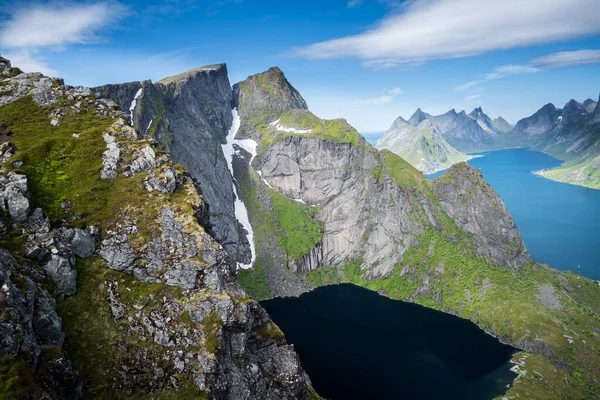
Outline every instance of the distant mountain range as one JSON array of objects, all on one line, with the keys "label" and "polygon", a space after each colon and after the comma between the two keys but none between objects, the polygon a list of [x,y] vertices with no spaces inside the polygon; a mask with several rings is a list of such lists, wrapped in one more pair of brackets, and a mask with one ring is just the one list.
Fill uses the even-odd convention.
[{"label": "distant mountain range", "polygon": [[464,111],[458,113],[453,109],[444,114],[436,116],[428,114],[419,109],[407,121],[400,117],[395,121],[391,127],[377,143],[378,149],[389,149],[404,158],[418,169],[427,174],[445,169],[454,164],[472,158],[464,153],[488,150],[501,147],[498,138],[511,130],[512,126],[503,118],[492,119],[483,112],[482,108],[478,107],[468,114]]},{"label": "distant mountain range", "polygon": [[407,121],[399,117],[377,143],[379,149],[388,149],[398,154],[424,173],[430,173],[448,168],[452,164],[471,158],[465,153],[495,150],[514,147],[529,148],[549,154],[565,161],[563,165],[552,170],[536,171],[539,175],[559,181],[591,187],[600,188],[600,112],[597,101],[588,99],[583,102],[571,100],[562,108],[557,108],[552,104],[547,104],[531,116],[521,119],[513,128],[502,116],[492,120],[479,106],[468,114],[464,111],[458,113],[453,109],[444,114],[435,116],[418,109]]},{"label": "distant mountain range", "polygon": [[562,166],[549,170],[537,171],[536,174],[558,181],[596,188],[600,188],[600,110],[596,101],[589,99],[581,103],[571,99],[562,109],[557,108],[552,104],[547,104],[531,116],[523,119],[518,122],[513,130],[507,137],[507,143],[511,143],[549,154],[565,161]]}]

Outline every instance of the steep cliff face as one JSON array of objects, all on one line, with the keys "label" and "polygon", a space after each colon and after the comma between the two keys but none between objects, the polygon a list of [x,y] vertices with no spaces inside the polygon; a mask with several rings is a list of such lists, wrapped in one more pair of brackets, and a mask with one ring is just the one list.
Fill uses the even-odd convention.
[{"label": "steep cliff face", "polygon": [[[14,393],[35,398],[97,398],[176,398],[257,399],[308,398],[316,396],[295,352],[259,304],[249,298],[237,283],[235,262],[209,232],[210,225],[200,226],[210,207],[193,176],[172,162],[170,155],[157,147],[158,143],[129,126],[130,116],[118,110],[117,103],[94,97],[89,89],[68,87],[37,74],[23,74],[1,82],[11,91],[0,95],[0,126],[11,133],[9,142],[3,144],[0,183],[2,217],[0,245],[11,248],[18,263],[4,250],[0,252],[0,313],[1,397],[9,397]],[[137,85],[124,85],[141,103],[143,91],[158,96],[160,88],[172,94],[168,99],[179,108],[178,92],[199,74],[217,73],[219,68],[199,71],[152,87],[146,81],[141,92]],[[198,120],[206,117],[215,130],[226,114],[196,109]],[[177,118],[181,109],[163,115],[164,130],[183,125]],[[219,100],[222,93],[215,87],[213,104],[220,109],[229,100]],[[144,121],[145,115],[135,112],[133,117]]]},{"label": "steep cliff face", "polygon": [[232,181],[232,177],[222,152],[221,145],[225,143],[228,130],[232,124],[232,93],[227,74],[226,66],[222,64],[198,68],[154,83],[147,81],[116,85],[107,85],[93,89],[93,93],[100,97],[109,98],[118,103],[121,109],[129,112],[133,125],[142,133],[158,142],[160,148],[168,151],[174,162],[180,164],[197,179],[203,195],[210,206],[208,210],[211,232],[233,258],[242,263],[248,263],[251,256],[248,243],[242,227],[235,218],[234,205],[234,194],[231,186],[221,184]]}]

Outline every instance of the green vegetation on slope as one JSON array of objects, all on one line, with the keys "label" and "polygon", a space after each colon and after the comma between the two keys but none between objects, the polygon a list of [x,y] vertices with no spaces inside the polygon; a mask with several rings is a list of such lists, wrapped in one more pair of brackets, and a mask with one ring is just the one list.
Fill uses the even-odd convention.
[{"label": "green vegetation on slope", "polygon": [[276,218],[277,228],[277,242],[285,253],[288,262],[298,260],[313,249],[322,238],[324,225],[323,223],[314,218],[318,211],[318,209],[298,202],[290,199],[280,194],[274,190],[270,189],[271,201]]},{"label": "green vegetation on slope", "polygon": [[553,169],[536,171],[534,173],[540,176],[557,181],[572,184],[588,187],[596,189],[600,189],[600,156],[582,160],[578,159],[569,161],[558,167]]},{"label": "green vegetation on slope", "polygon": [[[28,177],[28,185],[36,206],[42,207],[53,220],[68,218],[66,207],[60,205],[68,200],[74,213],[86,219],[101,219],[110,199],[106,195],[109,183],[99,179],[102,162],[102,153],[106,147],[101,134],[111,125],[113,119],[106,117],[98,117],[93,110],[84,110],[79,113],[71,113],[62,120],[59,126],[52,126],[48,117],[51,111],[61,106],[41,107],[37,106],[31,97],[25,97],[0,108],[0,123],[7,125],[7,129],[15,133],[10,138],[18,150],[14,160],[24,161],[21,169]],[[78,139],[72,136],[79,133]]]},{"label": "green vegetation on slope", "polygon": [[[152,338],[142,341],[137,333],[130,332],[130,324],[126,318],[115,322],[107,305],[109,297],[106,281],[118,281],[120,297],[128,305],[144,306],[144,313],[151,314],[153,306],[159,306],[159,303],[149,301],[150,296],[157,298],[168,298],[181,299],[181,288],[161,284],[143,283],[129,275],[108,269],[103,260],[93,257],[85,260],[79,260],[77,266],[78,273],[77,294],[64,300],[58,304],[58,311],[62,319],[66,338],[64,346],[75,368],[81,375],[83,379],[84,398],[93,398],[118,399],[135,397],[135,393],[130,393],[124,388],[120,391],[113,389],[114,377],[121,373],[123,365],[143,364],[142,360],[135,360],[136,354],[145,354],[147,359],[156,362],[161,369],[173,370],[172,362],[163,360],[164,347],[154,343]],[[180,391],[175,392],[168,386],[165,391],[143,395],[146,399],[195,399],[204,396],[187,376],[183,375],[179,379]],[[150,371],[146,374],[136,373],[136,386],[147,386],[155,379],[154,374]],[[185,325],[185,320],[179,324]]]},{"label": "green vegetation on slope", "polygon": [[[287,137],[317,137],[326,141],[351,144],[354,146],[366,146],[366,142],[362,136],[350,125],[344,119],[324,120],[317,117],[308,110],[295,109],[278,113],[275,120],[267,114],[255,116],[248,119],[244,124],[253,126],[255,131],[260,132],[261,136],[259,150],[259,154],[273,144]],[[312,130],[306,133],[288,132],[278,130],[270,124],[278,119],[279,124],[287,128],[303,131]]]},{"label": "green vegetation on slope", "polygon": [[264,266],[262,260],[256,260],[252,268],[238,270],[238,280],[243,289],[251,295],[253,299],[260,300],[271,298],[271,292],[265,279],[264,270]]}]

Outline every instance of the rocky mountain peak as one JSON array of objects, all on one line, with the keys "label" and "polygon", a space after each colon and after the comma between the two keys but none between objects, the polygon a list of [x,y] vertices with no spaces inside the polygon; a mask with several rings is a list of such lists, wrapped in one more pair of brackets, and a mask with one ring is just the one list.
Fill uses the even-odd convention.
[{"label": "rocky mountain peak", "polygon": [[504,133],[508,132],[512,129],[512,125],[503,118],[503,117],[499,116],[498,118],[494,118],[492,122],[495,130],[500,133]]},{"label": "rocky mountain peak", "polygon": [[563,118],[568,119],[580,118],[580,117],[588,114],[588,112],[584,106],[580,103],[573,99],[572,99],[562,108],[562,114]]},{"label": "rocky mountain peak", "polygon": [[202,73],[219,72],[223,72],[227,73],[227,69],[226,64],[222,63],[223,64],[218,64],[210,65],[192,69],[182,73],[169,77],[167,77],[157,82],[161,84],[167,85],[171,83],[178,83],[187,80],[196,76]]},{"label": "rocky mountain peak", "polygon": [[583,102],[583,105],[587,111],[591,113],[595,110],[598,103],[599,102],[597,102],[590,98],[589,98]]},{"label": "rocky mountain peak", "polygon": [[308,110],[308,106],[300,94],[289,82],[279,67],[273,67],[264,72],[250,76],[245,80],[235,84],[233,88],[233,105],[237,110],[242,122],[237,137],[240,138],[253,136],[255,130],[249,124],[251,119],[254,123],[261,122],[265,123],[275,121],[284,111],[299,110]]},{"label": "rocky mountain peak", "polygon": [[11,64],[9,60],[0,56],[0,76],[8,76],[11,68]]},{"label": "rocky mountain peak", "polygon": [[423,121],[428,118],[428,114],[424,113],[419,107],[413,114],[408,121],[408,123],[414,126],[418,125]]},{"label": "rocky mountain peak", "polygon": [[394,127],[398,127],[402,126],[406,124],[410,124],[413,125],[411,123],[407,121],[401,116],[400,116],[394,121],[393,126]]}]

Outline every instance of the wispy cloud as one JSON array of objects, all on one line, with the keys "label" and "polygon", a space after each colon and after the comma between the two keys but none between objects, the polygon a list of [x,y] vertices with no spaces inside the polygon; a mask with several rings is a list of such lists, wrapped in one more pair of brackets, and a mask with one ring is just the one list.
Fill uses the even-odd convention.
[{"label": "wispy cloud", "polygon": [[362,104],[381,105],[388,104],[398,96],[406,92],[399,88],[394,88],[392,89],[388,89],[384,90],[384,94],[378,97],[365,100],[359,100],[355,101],[355,104]]},{"label": "wispy cloud", "polygon": [[482,96],[478,94],[474,94],[476,95],[470,95],[465,97],[465,100],[470,101],[476,100],[480,98]]},{"label": "wispy cloud", "polygon": [[472,0],[411,0],[381,21],[372,29],[360,34],[312,44],[292,51],[293,55],[314,59],[324,59],[344,57],[356,57],[366,61],[365,66],[391,66],[414,62],[470,56],[496,50],[569,40],[594,34],[600,32],[600,3],[596,0],[531,0],[527,1],[517,0],[490,1]]},{"label": "wispy cloud", "polygon": [[483,80],[474,80],[461,85],[460,85],[455,88],[456,91],[464,91],[466,90],[477,86],[480,85],[486,81]]},{"label": "wispy cloud", "polygon": [[360,5],[361,3],[362,5],[363,0],[350,0],[349,2],[348,0],[347,6],[348,8],[352,8]]},{"label": "wispy cloud", "polygon": [[546,69],[555,68],[559,68],[590,64],[600,63],[600,50],[578,50],[580,51],[561,52],[533,59],[529,63],[540,68]]},{"label": "wispy cloud", "polygon": [[489,81],[499,79],[509,75],[536,73],[548,69],[572,67],[573,66],[593,64],[600,63],[600,50],[577,50],[579,51],[561,52],[552,54],[545,56],[532,59],[527,64],[521,65],[508,65],[497,67],[491,72],[485,74],[483,79],[479,79],[471,81],[456,87],[455,90],[461,92],[481,85]]},{"label": "wispy cloud", "polygon": [[61,50],[70,45],[95,43],[100,40],[99,33],[101,29],[123,17],[126,13],[127,8],[117,2],[107,1],[107,2],[78,4],[70,3],[31,4],[20,8],[14,8],[6,20],[0,23],[0,45],[5,51],[8,56],[12,57],[15,64],[26,70],[57,74],[46,65],[40,53],[42,49],[54,51]]}]

